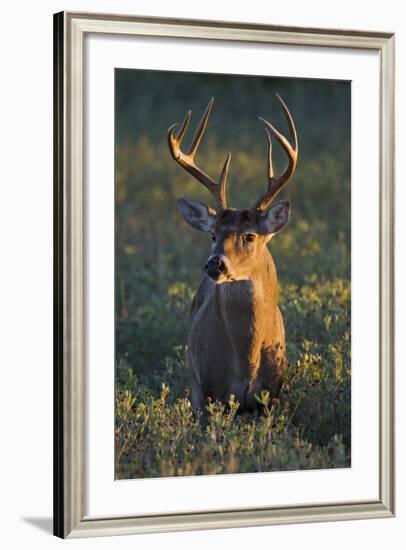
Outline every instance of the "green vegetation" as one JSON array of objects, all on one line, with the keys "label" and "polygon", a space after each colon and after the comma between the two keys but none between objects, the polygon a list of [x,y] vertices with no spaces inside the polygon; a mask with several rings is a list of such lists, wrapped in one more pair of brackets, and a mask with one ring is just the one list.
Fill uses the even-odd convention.
[{"label": "green vegetation", "polygon": [[[351,444],[351,394],[350,179],[350,83],[340,82],[179,74],[121,70],[117,72],[116,231],[116,478],[123,478],[342,467],[350,466]],[[286,126],[272,93],[280,93],[293,113],[299,131],[300,149],[298,170],[282,197],[292,200],[292,215],[290,223],[269,245],[277,265],[280,288],[280,304],[285,322],[289,363],[280,402],[269,403],[266,393],[257,397],[264,405],[264,415],[240,414],[233,399],[227,406],[208,402],[208,427],[203,431],[189,401],[188,378],[185,357],[190,305],[210,249],[210,238],[187,227],[176,210],[176,198],[186,196],[212,204],[207,191],[174,163],[167,150],[166,130],[173,122],[180,121],[189,107],[193,109],[192,127],[196,124],[210,96],[216,96],[214,108],[199,154],[199,165],[216,178],[228,151],[233,152],[229,181],[229,202],[236,207],[250,207],[265,185],[265,135],[255,116],[261,114],[286,133]],[[276,170],[283,168],[286,160],[275,145]]]}]

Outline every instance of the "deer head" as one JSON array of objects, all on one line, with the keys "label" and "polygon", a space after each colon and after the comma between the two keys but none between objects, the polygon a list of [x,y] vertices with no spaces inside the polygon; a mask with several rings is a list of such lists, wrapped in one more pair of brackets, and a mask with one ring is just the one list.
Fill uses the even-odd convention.
[{"label": "deer head", "polygon": [[[213,243],[212,252],[205,266],[206,274],[217,283],[229,282],[250,279],[255,268],[261,260],[261,256],[271,238],[283,228],[289,220],[290,210],[290,201],[280,201],[271,205],[274,198],[290,179],[295,171],[298,157],[298,143],[296,130],[291,114],[280,96],[276,95],[286,117],[288,123],[292,144],[266,120],[259,117],[265,126],[268,154],[267,169],[268,183],[265,192],[250,209],[239,210],[227,207],[226,190],[226,181],[231,159],[230,153],[225,160],[218,183],[196,165],[195,160],[198,148],[206,128],[214,100],[210,100],[187,153],[182,151],[181,144],[187,130],[191,117],[191,111],[189,111],[176,137],[174,133],[178,124],[172,125],[168,131],[168,143],[171,154],[175,161],[207,188],[216,200],[216,210],[198,201],[183,198],[178,200],[178,207],[185,220],[195,229],[210,233]],[[288,156],[288,165],[280,176],[275,176],[273,171],[271,134],[278,140]]]}]

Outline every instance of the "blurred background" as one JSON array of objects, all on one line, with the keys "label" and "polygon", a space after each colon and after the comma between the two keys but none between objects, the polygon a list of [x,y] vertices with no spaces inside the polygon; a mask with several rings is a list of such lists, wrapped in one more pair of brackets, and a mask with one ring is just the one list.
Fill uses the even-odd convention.
[{"label": "blurred background", "polygon": [[[177,211],[176,200],[180,197],[196,198],[214,207],[211,196],[203,186],[174,162],[169,153],[166,136],[168,127],[175,122],[181,123],[187,111],[192,109],[192,119],[183,147],[187,147],[209,99],[215,97],[212,113],[197,156],[198,165],[217,180],[227,152],[233,153],[228,181],[229,205],[240,209],[251,206],[266,186],[266,141],[263,125],[256,117],[263,116],[284,134],[289,135],[286,122],[274,94],[279,93],[292,113],[298,131],[299,147],[298,167],[292,180],[277,197],[292,200],[291,223],[270,243],[280,282],[301,285],[306,282],[350,278],[350,82],[314,80],[128,70],[119,69],[116,73],[116,263],[117,361],[136,367],[138,373],[160,371],[164,357],[170,355],[174,346],[185,343],[187,320],[182,309],[171,308],[174,302],[190,301],[190,294],[197,286],[210,249],[210,237],[187,226]],[[286,155],[274,139],[274,163],[277,173],[286,167]]]},{"label": "blurred background", "polygon": [[[129,70],[116,70],[116,374],[116,477],[121,478],[268,471],[272,470],[347,467],[351,462],[351,405],[350,170],[351,90],[349,82]],[[267,144],[263,125],[257,118],[260,114],[288,137],[288,126],[274,93],[281,94],[294,118],[299,138],[299,160],[295,175],[278,197],[292,200],[291,222],[269,243],[278,271],[279,301],[285,324],[289,362],[282,391],[281,406],[260,419],[248,414],[235,417],[234,407],[227,411],[212,403],[207,431],[202,433],[191,411],[188,396],[189,377],[185,359],[190,306],[212,244],[209,234],[197,232],[185,223],[175,205],[179,196],[198,199],[213,207],[213,198],[203,186],[173,161],[167,145],[167,128],[175,122],[181,123],[190,108],[193,116],[183,145],[185,150],[211,96],[215,98],[211,116],[197,156],[197,164],[216,180],[228,152],[232,154],[228,183],[228,205],[238,208],[250,208],[266,187]],[[274,138],[274,167],[277,174],[285,168],[288,159]]]}]

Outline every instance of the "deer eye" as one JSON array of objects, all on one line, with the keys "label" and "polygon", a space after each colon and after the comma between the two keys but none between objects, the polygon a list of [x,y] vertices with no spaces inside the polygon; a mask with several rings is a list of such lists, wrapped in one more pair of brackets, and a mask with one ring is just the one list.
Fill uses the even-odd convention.
[{"label": "deer eye", "polygon": [[256,235],[251,233],[247,233],[243,235],[243,240],[246,242],[253,242],[255,240],[256,236]]},{"label": "deer eye", "polygon": [[212,232],[210,233],[212,241],[214,242],[216,241],[216,237],[214,233]]}]

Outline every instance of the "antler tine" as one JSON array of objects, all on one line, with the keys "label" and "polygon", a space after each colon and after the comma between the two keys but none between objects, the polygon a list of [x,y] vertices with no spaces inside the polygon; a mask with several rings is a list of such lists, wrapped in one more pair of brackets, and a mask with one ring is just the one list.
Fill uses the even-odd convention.
[{"label": "antler tine", "polygon": [[[275,94],[280,103],[286,117],[288,123],[292,144],[271,124],[262,117],[258,117],[265,125],[265,130],[267,135],[268,147],[268,185],[266,191],[254,205],[253,210],[265,210],[270,204],[276,195],[286,184],[292,176],[296,168],[298,153],[298,143],[297,134],[293,119],[287,107],[279,95]],[[288,156],[288,166],[278,178],[274,176],[272,160],[272,148],[271,133],[275,136],[286,152]]]},{"label": "antler tine", "polygon": [[197,152],[197,150],[206,128],[211,111],[214,102],[214,98],[211,98],[197,128],[190,147],[188,154],[191,158],[194,158]]},{"label": "antler tine", "polygon": [[272,143],[271,136],[267,128],[265,126],[266,137],[267,135],[268,151],[268,158],[267,156],[268,164],[268,178],[273,178],[274,174],[273,170],[272,155]]},{"label": "antler tine", "polygon": [[[191,119],[192,112],[189,110],[185,118],[179,131],[178,137],[176,138],[180,147],[180,145],[187,130]],[[177,124],[173,125],[177,127]]]},{"label": "antler tine", "polygon": [[281,105],[286,117],[289,127],[291,138],[293,142],[293,149],[296,151],[298,148],[298,142],[296,128],[292,117],[291,114],[286,105],[279,94],[275,94],[277,98]]},{"label": "antler tine", "polygon": [[178,124],[172,125],[168,130],[168,143],[171,154],[175,161],[199,181],[208,189],[215,199],[219,208],[223,210],[227,208],[226,193],[226,181],[231,158],[230,153],[227,157],[222,169],[220,178],[218,183],[216,182],[195,164],[194,160],[200,143],[205,131],[213,104],[215,98],[211,98],[208,104],[201,120],[198,126],[190,147],[186,154],[181,149],[181,144],[188,127],[191,116],[191,111],[189,111],[180,129],[177,137],[173,136]]},{"label": "antler tine", "polygon": [[222,169],[218,186],[218,193],[219,199],[218,203],[224,205],[222,209],[227,209],[226,190],[226,185],[228,172],[231,160],[231,153],[229,153],[226,158],[225,162]]}]

